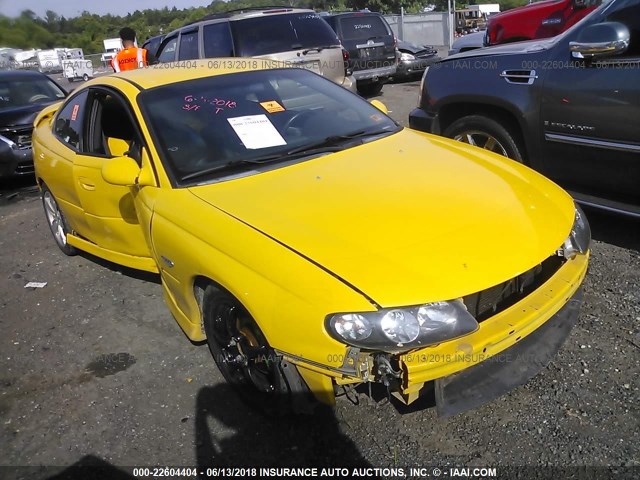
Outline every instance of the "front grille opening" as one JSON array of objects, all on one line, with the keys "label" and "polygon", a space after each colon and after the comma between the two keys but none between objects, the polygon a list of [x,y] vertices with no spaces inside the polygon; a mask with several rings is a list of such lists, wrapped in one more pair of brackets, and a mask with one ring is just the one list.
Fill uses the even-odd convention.
[{"label": "front grille opening", "polygon": [[0,130],[0,134],[12,141],[17,145],[18,149],[26,149],[31,148],[32,144],[32,126],[27,126],[25,127],[19,127],[7,128]]},{"label": "front grille opening", "polygon": [[565,262],[564,257],[553,255],[538,265],[524,273],[505,282],[482,291],[463,297],[463,301],[471,314],[475,317],[477,321],[481,322],[510,307],[537,289],[550,278]]}]

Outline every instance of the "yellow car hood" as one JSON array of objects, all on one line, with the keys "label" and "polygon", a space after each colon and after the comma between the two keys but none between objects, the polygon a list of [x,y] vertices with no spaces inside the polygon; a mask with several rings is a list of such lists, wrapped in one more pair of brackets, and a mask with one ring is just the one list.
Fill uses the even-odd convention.
[{"label": "yellow car hood", "polygon": [[552,254],[568,236],[574,217],[574,205],[569,195],[547,179],[520,164],[457,142],[405,129],[383,139],[274,170],[218,183],[189,188],[193,194],[269,236],[327,270],[383,307],[408,305],[451,299],[479,291],[507,280],[531,268]]}]

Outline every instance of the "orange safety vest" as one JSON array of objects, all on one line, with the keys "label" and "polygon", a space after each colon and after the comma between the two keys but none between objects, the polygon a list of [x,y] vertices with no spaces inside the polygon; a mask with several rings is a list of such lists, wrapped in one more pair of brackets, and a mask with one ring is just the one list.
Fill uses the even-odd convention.
[{"label": "orange safety vest", "polygon": [[147,66],[147,50],[142,48],[134,47],[124,49],[117,53],[117,55],[112,59],[111,64],[115,72],[130,70]]}]

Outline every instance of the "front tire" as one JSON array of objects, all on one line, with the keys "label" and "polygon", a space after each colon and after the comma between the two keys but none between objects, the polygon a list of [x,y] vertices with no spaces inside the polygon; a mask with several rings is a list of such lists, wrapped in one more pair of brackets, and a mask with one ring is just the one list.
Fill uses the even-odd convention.
[{"label": "front tire", "polygon": [[270,415],[284,415],[292,412],[299,413],[308,407],[308,389],[294,366],[284,361],[282,357],[277,355],[250,314],[230,293],[211,285],[206,288],[203,298],[203,312],[204,326],[208,344],[216,365],[226,380],[235,388],[246,403],[261,411]]},{"label": "front tire", "polygon": [[470,115],[459,119],[453,122],[450,126],[445,129],[443,135],[458,141],[479,147],[507,157],[524,164],[524,151],[515,135],[494,119],[481,115]]},{"label": "front tire", "polygon": [[67,243],[66,235],[71,232],[65,217],[59,207],[55,198],[47,186],[43,184],[41,191],[41,196],[47,222],[53,235],[57,245],[64,254],[72,257],[78,253],[77,249]]}]

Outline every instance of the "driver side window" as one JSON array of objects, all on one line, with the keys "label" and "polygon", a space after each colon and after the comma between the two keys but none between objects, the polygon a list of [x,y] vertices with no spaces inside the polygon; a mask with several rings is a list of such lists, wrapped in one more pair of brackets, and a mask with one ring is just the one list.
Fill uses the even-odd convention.
[{"label": "driver side window", "polygon": [[127,106],[121,98],[109,91],[98,90],[93,92],[92,103],[90,109],[90,122],[88,147],[85,153],[109,157],[128,156],[134,159],[140,164],[141,160],[141,148],[142,144],[139,132],[134,122]]}]

